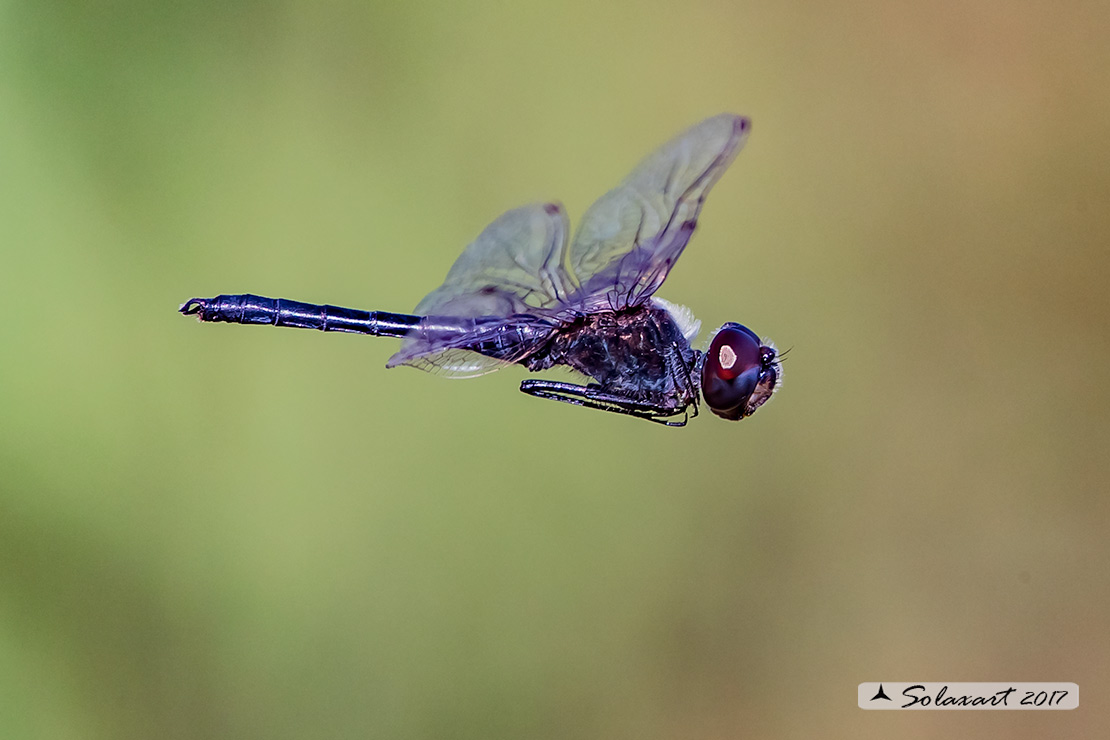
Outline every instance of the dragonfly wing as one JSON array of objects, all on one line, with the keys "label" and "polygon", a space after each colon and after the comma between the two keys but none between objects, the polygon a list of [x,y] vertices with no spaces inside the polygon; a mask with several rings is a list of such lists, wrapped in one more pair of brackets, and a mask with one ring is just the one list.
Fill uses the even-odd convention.
[{"label": "dragonfly wing", "polygon": [[622,183],[595,202],[583,217],[568,253],[568,263],[578,285],[570,302],[584,306],[586,310],[618,309],[643,303],[659,288],[686,245],[696,225],[705,196],[742,148],[750,129],[749,119],[724,113],[704,121],[683,132],[642,161]]},{"label": "dragonfly wing", "polygon": [[550,334],[551,324],[529,316],[563,303],[568,288],[564,265],[568,228],[566,214],[559,203],[532,204],[506,212],[485,228],[457,259],[442,284],[422,300],[413,312],[426,318],[403,341],[400,349],[386,364],[390,367],[403,364],[454,377],[469,377],[486,373],[518,360],[530,353]]},{"label": "dragonfly wing", "polygon": [[442,285],[430,293],[416,306],[415,313],[422,316],[431,315],[472,317],[483,316],[506,316],[533,308],[545,308],[556,304],[566,293],[563,263],[568,227],[565,211],[558,202],[528,205],[508,211],[485,228],[473,243],[466,248],[453,265]]},{"label": "dragonfly wing", "polygon": [[388,366],[407,365],[437,375],[454,378],[464,378],[477,377],[499,369],[510,363],[502,360],[482,355],[475,352],[462,349],[447,348],[420,355],[394,363],[392,358]]},{"label": "dragonfly wing", "polygon": [[484,374],[524,359],[545,343],[560,324],[554,313],[543,309],[535,309],[534,314],[515,314],[506,318],[487,316],[476,318],[426,316],[405,338],[399,351],[388,360],[387,367],[409,365],[432,373],[456,377],[472,377]]}]

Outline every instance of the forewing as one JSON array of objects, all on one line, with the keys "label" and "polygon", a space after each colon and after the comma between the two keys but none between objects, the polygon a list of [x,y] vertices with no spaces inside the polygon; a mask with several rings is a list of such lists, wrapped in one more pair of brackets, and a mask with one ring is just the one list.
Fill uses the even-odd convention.
[{"label": "forewing", "polygon": [[724,114],[705,120],[682,133],[642,161],[624,181],[593,204],[583,217],[568,253],[568,263],[578,285],[569,300],[590,310],[600,308],[618,309],[643,303],[657,290],[684,249],[695,227],[705,196],[739,152],[751,127],[748,118]]},{"label": "forewing", "polygon": [[565,293],[563,262],[568,229],[566,215],[559,203],[529,205],[508,211],[485,228],[473,243],[466,248],[453,265],[442,285],[425,297],[415,308],[415,314],[463,317],[505,316],[554,305]]}]

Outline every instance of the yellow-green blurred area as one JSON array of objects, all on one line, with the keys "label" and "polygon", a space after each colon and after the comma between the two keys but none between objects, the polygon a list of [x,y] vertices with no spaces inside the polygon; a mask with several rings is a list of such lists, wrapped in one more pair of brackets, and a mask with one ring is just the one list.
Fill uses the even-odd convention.
[{"label": "yellow-green blurred area", "polygon": [[[0,738],[1022,738],[1110,736],[1110,505],[1107,494],[1110,393],[1110,5],[1104,2],[619,2],[527,3],[191,2],[0,0]],[[198,323],[175,313],[186,298],[240,292],[399,312],[411,310],[486,223],[515,205],[559,198],[575,219],[649,152],[686,126],[724,110],[752,116],[751,140],[708,198],[697,234],[659,295],[693,308],[706,329],[737,320],[789,348],[783,392],[751,419],[732,424],[704,412],[683,431],[526,397],[520,367],[463,382],[383,366],[396,340]],[[860,681],[1076,681],[1081,707],[1073,712],[864,712],[855,706]]]}]

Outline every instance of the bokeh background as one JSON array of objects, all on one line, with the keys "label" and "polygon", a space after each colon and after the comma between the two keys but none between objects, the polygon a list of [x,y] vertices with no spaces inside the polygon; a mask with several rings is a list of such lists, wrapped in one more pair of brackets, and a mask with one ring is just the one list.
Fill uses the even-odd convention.
[{"label": "bokeh background", "polygon": [[[1110,595],[1107,476],[1110,339],[1110,6],[1104,2],[597,3],[109,2],[3,0],[0,5],[0,730],[2,738],[1021,738],[1110,736]],[[394,340],[196,323],[174,313],[187,297],[242,292],[405,312],[438,283],[461,248],[500,212],[530,201],[561,198],[574,219],[646,154],[682,128],[723,110],[752,116],[753,136],[708,200],[699,231],[660,295],[692,307],[708,328],[737,319],[791,348],[783,393],[752,419],[734,425],[707,415],[680,431],[522,396],[517,369],[463,382],[383,367]],[[1082,705],[1075,712],[864,712],[856,707],[856,684],[874,680],[1077,681]]]}]

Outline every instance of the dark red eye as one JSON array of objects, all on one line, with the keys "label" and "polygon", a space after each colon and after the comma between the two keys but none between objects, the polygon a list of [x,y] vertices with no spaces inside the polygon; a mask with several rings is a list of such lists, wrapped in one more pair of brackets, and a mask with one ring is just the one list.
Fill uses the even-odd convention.
[{"label": "dark red eye", "polygon": [[762,367],[762,351],[760,341],[755,334],[740,324],[726,324],[714,337],[704,359],[702,369],[702,392],[707,404],[714,413],[724,418],[736,420],[742,417],[748,400],[759,381]]}]

